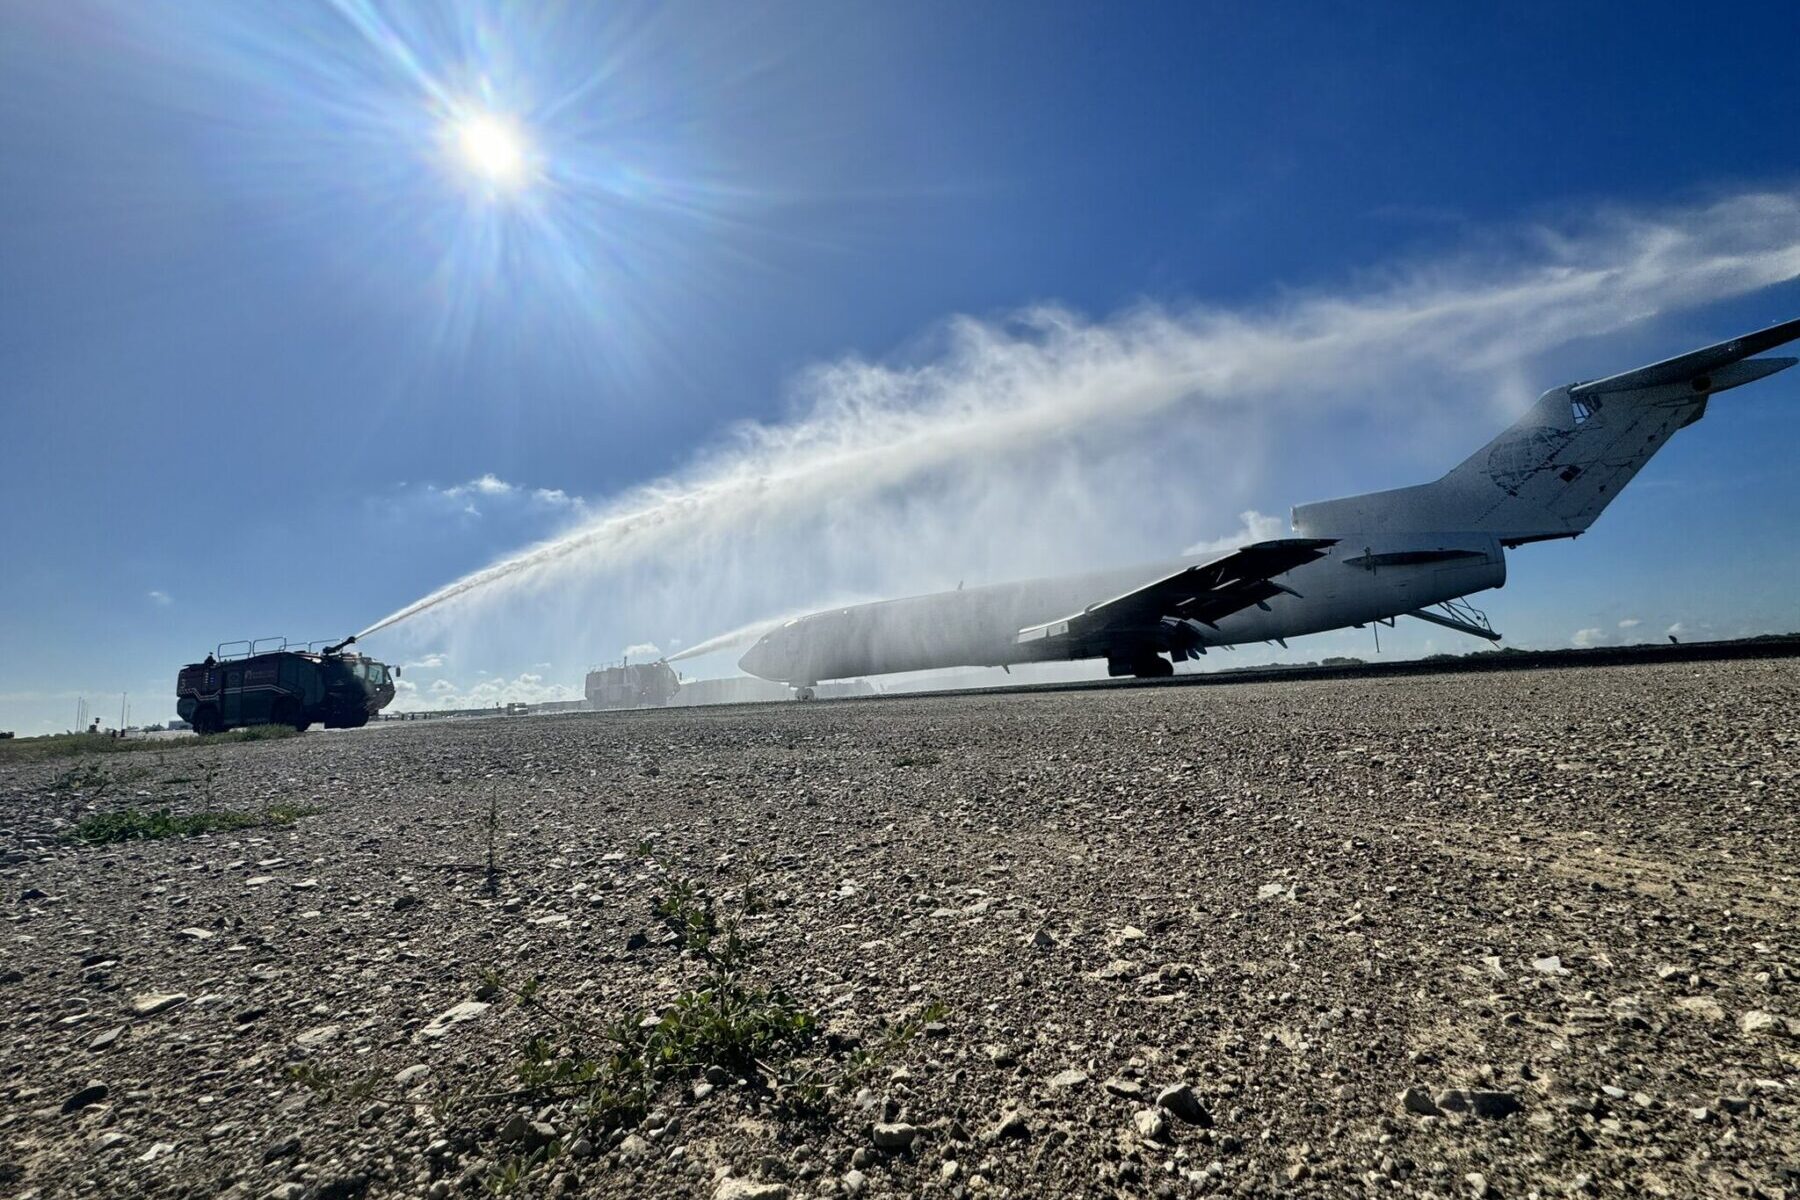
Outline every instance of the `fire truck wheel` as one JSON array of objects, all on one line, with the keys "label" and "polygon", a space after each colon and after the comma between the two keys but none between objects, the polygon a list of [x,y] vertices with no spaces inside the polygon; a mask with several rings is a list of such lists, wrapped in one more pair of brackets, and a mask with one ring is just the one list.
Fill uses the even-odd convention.
[{"label": "fire truck wheel", "polygon": [[301,706],[298,701],[291,697],[282,697],[274,707],[272,716],[274,724],[290,726],[298,732],[304,732],[310,723],[305,717]]}]

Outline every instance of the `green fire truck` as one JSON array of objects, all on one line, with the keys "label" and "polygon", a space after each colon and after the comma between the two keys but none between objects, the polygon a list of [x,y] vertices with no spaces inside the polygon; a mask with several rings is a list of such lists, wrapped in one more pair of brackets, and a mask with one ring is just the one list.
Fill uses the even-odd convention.
[{"label": "green fire truck", "polygon": [[182,667],[178,676],[178,715],[202,735],[252,725],[283,724],[302,731],[317,722],[327,728],[358,728],[393,700],[400,670],[347,650],[354,638],[313,650],[314,643],[294,647],[284,639],[267,638],[251,642],[225,643],[203,661]]}]

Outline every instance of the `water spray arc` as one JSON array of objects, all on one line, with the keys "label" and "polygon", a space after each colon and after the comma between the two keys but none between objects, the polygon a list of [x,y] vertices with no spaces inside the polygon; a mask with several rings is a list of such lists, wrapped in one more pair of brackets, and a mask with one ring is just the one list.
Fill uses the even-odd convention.
[{"label": "water spray arc", "polygon": [[604,574],[656,561],[702,539],[782,526],[830,505],[873,503],[947,471],[998,482],[1033,450],[1092,436],[1159,440],[1172,420],[1201,425],[1254,402],[1259,420],[1316,420],[1341,410],[1414,421],[1426,404],[1467,410],[1467,391],[1419,382],[1480,379],[1576,339],[1611,333],[1647,316],[1704,305],[1800,278],[1800,195],[1757,192],[1701,207],[1603,218],[1550,238],[1525,230],[1509,267],[1495,270],[1492,257],[1420,264],[1381,287],[1345,294],[1319,294],[1259,311],[1137,309],[1099,323],[1056,308],[1037,308],[1006,321],[954,320],[944,327],[941,352],[921,363],[893,365],[850,359],[816,368],[801,379],[799,415],[785,422],[746,426],[689,469],[606,503],[576,527],[443,586],[360,630],[363,638],[480,591],[541,586],[577,573]]}]

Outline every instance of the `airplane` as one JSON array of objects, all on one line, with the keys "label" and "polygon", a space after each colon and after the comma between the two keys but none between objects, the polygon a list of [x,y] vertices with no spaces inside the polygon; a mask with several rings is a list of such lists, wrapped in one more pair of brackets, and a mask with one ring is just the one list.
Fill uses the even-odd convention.
[{"label": "airplane", "polygon": [[1292,536],[1250,544],[1219,556],[956,590],[825,610],[787,621],[758,639],[738,661],[745,673],[792,686],[798,699],[811,700],[820,681],[922,670],[1105,658],[1109,676],[1163,677],[1213,647],[1265,642],[1345,627],[1388,624],[1403,615],[1494,642],[1501,637],[1466,597],[1505,584],[1507,550],[1530,543],[1581,535],[1673,434],[1702,418],[1712,395],[1769,377],[1800,359],[1752,356],[1800,337],[1800,318],[1637,369],[1546,391],[1518,421],[1440,479],[1424,484],[1299,505],[1291,513]]}]

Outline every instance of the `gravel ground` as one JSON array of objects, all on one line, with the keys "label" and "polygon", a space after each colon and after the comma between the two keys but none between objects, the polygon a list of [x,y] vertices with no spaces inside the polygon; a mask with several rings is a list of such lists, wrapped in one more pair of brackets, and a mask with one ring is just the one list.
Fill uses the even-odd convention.
[{"label": "gravel ground", "polygon": [[[897,700],[395,725],[274,742],[106,757],[104,791],[63,763],[0,766],[0,860],[10,927],[0,959],[0,1192],[18,1196],[174,1196],[543,1195],[755,1197],[846,1195],[1800,1195],[1800,660],[1404,679]],[[546,1018],[482,979],[543,979],[541,998],[577,1026],[669,1004],[704,972],[652,911],[680,878],[694,879],[761,949],[750,977],[782,984],[819,1019],[827,1080],[888,1024],[946,1011],[809,1110],[790,1107],[751,1071],[681,1072],[628,1129],[585,1123],[568,1097],[509,1095],[525,1040]],[[318,809],[293,826],[92,847],[59,841],[73,818],[130,804],[198,809],[298,802]],[[498,876],[485,876],[490,813]]]}]

